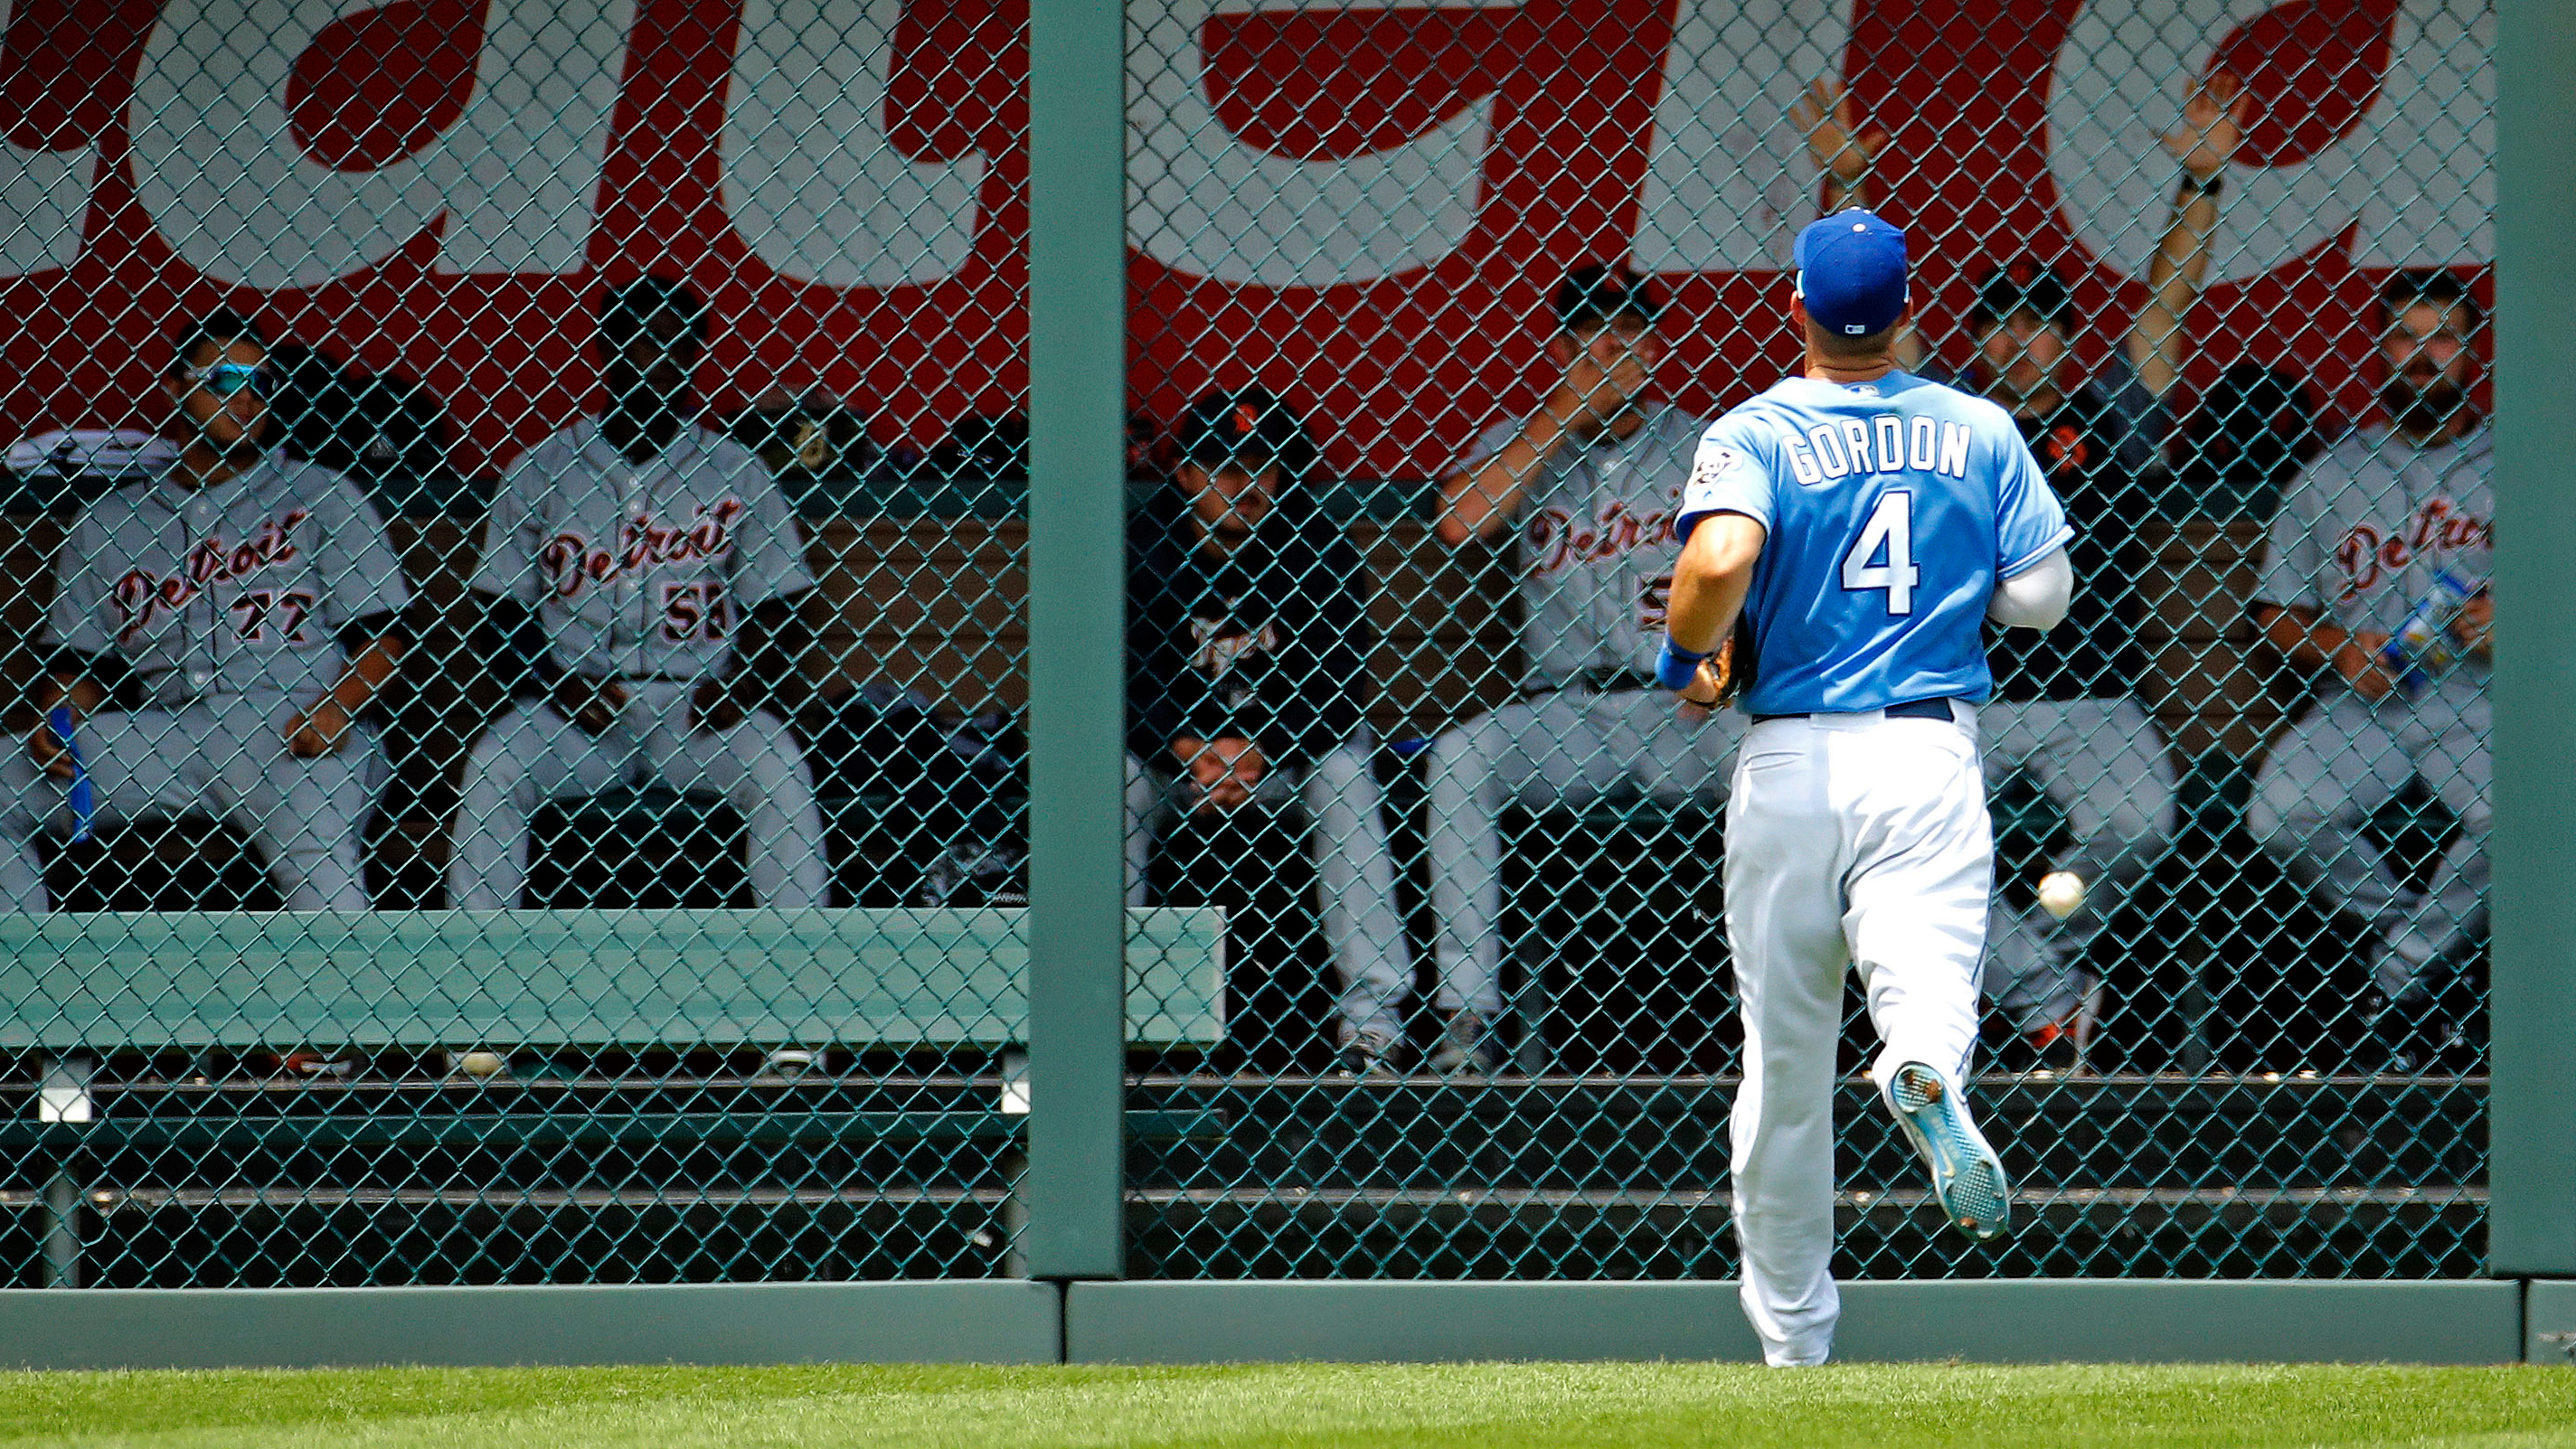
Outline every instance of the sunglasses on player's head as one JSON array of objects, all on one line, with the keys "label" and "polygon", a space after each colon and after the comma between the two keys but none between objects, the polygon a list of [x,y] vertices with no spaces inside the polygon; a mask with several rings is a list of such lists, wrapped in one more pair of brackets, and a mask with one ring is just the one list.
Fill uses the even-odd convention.
[{"label": "sunglasses on player's head", "polygon": [[266,399],[275,394],[277,374],[264,364],[246,364],[231,362],[219,362],[205,367],[183,369],[181,375],[219,398],[228,398],[246,389],[255,397]]}]

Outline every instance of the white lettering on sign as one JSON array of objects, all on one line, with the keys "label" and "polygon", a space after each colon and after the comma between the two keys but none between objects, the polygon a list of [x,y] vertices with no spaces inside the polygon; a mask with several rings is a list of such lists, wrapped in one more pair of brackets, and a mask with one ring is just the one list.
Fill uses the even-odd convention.
[{"label": "white lettering on sign", "polygon": [[[63,150],[37,150],[0,142],[0,278],[71,266],[79,255],[97,157],[94,144]],[[0,0],[0,35],[7,31],[12,5]]]},{"label": "white lettering on sign", "polygon": [[1631,259],[1648,272],[1787,271],[1795,230],[1816,215],[1820,177],[1788,112],[1812,77],[1843,74],[1855,0],[1676,0],[1680,10],[1666,58]]},{"label": "white lettering on sign", "polygon": [[296,61],[326,26],[382,7],[345,0],[169,0],[148,40],[129,115],[138,195],[165,240],[196,270],[220,283],[269,289],[316,286],[373,267],[443,216],[449,220],[438,266],[449,272],[574,272],[582,269],[631,20],[631,0],[615,0],[566,19],[544,0],[492,0],[471,95],[447,130],[412,153],[371,170],[339,170],[305,153],[291,128],[285,93]]},{"label": "white lettering on sign", "polygon": [[60,152],[31,150],[0,142],[0,278],[68,267],[79,257],[96,161],[94,147]]},{"label": "white lettering on sign", "polygon": [[[1457,250],[1475,224],[1494,103],[1490,94],[1400,146],[1342,158],[1309,160],[1281,156],[1248,145],[1219,118],[1209,97],[1200,40],[1204,22],[1219,9],[1241,14],[1296,6],[1255,0],[1135,0],[1129,10],[1128,187],[1130,240],[1148,257],[1176,271],[1230,283],[1279,287],[1368,282],[1433,264]],[[1370,0],[1351,0],[1334,8],[1348,10],[1423,8]],[[1335,105],[1318,86],[1311,103]]]},{"label": "white lettering on sign", "polygon": [[436,270],[447,273],[574,273],[583,269],[632,27],[633,0],[559,7],[550,0],[491,0],[472,103],[441,143],[452,172],[443,176],[450,205]]},{"label": "white lettering on sign", "polygon": [[885,118],[894,31],[904,0],[745,0],[726,99],[726,118],[720,145],[723,201],[735,231],[765,264],[792,281],[829,286],[881,288],[934,282],[955,275],[972,253],[985,160],[976,154],[953,161],[915,162],[892,147]]},{"label": "white lettering on sign", "polygon": [[[2493,12],[2478,0],[2405,0],[2389,24],[2386,68],[2367,110],[2334,142],[2286,165],[2230,167],[2214,249],[2212,281],[2249,279],[2287,263],[2357,224],[2353,260],[2365,266],[2482,264],[2493,259]],[[2049,106],[2048,158],[2067,226],[2104,265],[2143,278],[2165,222],[2177,171],[2158,138],[2178,123],[2182,84],[2211,70],[2218,47],[2234,29],[2270,12],[2267,0],[2088,0],[2058,53]],[[2288,96],[2264,95],[2257,105],[2300,105]],[[2337,88],[2312,81],[2301,88],[2314,93]]]}]

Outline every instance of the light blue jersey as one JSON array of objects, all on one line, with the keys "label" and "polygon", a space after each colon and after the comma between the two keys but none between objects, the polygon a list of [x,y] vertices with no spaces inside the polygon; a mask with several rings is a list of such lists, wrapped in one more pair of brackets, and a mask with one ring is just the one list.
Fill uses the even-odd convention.
[{"label": "light blue jersey", "polygon": [[1847,385],[1794,376],[1728,413],[1704,433],[1675,528],[1684,540],[1700,519],[1720,511],[1750,515],[1768,530],[1746,604],[1757,668],[1740,708],[1752,715],[1855,712],[1943,696],[1982,702],[1993,688],[1980,632],[1995,584],[2037,565],[2072,538],[2064,513],[2009,415],[1992,403],[1907,374],[1893,373],[1874,382]]}]

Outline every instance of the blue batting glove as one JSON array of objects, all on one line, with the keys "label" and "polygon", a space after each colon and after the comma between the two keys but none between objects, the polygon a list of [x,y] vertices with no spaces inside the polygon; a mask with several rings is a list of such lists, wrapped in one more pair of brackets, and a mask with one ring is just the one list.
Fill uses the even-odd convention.
[{"label": "blue batting glove", "polygon": [[1711,656],[1706,653],[1696,653],[1679,648],[1667,634],[1662,643],[1655,671],[1658,684],[1665,689],[1678,692],[1687,688],[1697,676],[1699,665]]},{"label": "blue batting glove", "polygon": [[67,788],[69,808],[73,819],[72,843],[86,842],[92,836],[95,811],[94,785],[86,769],[83,754],[74,732],[74,723],[68,707],[58,705],[48,713],[48,725],[68,754],[73,772]]}]

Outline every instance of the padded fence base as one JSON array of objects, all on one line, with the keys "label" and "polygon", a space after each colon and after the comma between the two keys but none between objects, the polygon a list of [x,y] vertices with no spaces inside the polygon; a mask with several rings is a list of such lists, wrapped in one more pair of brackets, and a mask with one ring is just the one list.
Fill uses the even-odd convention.
[{"label": "padded fence base", "polygon": [[1055,1362],[1061,1358],[1060,1290],[1052,1284],[1016,1281],[604,1286],[505,1286],[330,1289],[32,1290],[0,1292],[0,1367],[61,1369],[369,1366],[394,1365],[758,1364],[800,1362]]},{"label": "padded fence base", "polygon": [[[0,1292],[0,1367],[62,1369],[182,1367],[851,1362],[1187,1363],[1280,1361],[1697,1360],[1752,1362],[1758,1354],[1730,1281],[1623,1283],[1304,1281],[1045,1284],[1016,1281],[965,1282],[233,1290],[27,1290]],[[2024,1280],[1849,1282],[1836,1356],[1846,1361],[2111,1362],[2569,1362],[2576,1329],[2576,1282],[2469,1282]]]},{"label": "padded fence base", "polygon": [[[2510,1282],[2193,1281],[2027,1280],[2006,1282],[1888,1281],[1846,1283],[1836,1357],[1848,1361],[1968,1360],[1989,1362],[2286,1361],[2497,1363],[2521,1359],[2521,1284]],[[1294,1360],[1439,1361],[1507,1359],[1757,1359],[1759,1350],[1737,1304],[1735,1283],[1285,1282],[1076,1283],[1069,1291],[1065,1333],[1069,1361],[1149,1363]]]},{"label": "padded fence base", "polygon": [[2525,1310],[2525,1359],[2531,1363],[2576,1367],[2576,1280],[2533,1280],[2527,1284]]}]

